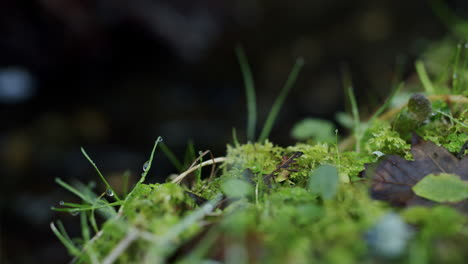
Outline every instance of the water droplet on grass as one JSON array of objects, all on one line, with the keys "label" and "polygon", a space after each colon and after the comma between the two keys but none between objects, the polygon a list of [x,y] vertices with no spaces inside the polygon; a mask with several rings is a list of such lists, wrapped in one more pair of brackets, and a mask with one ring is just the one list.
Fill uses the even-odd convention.
[{"label": "water droplet on grass", "polygon": [[71,210],[69,211],[70,215],[75,216],[76,216],[80,213],[79,212],[78,210]]},{"label": "water droplet on grass", "polygon": [[110,188],[106,189],[106,195],[111,197],[114,196],[114,191],[113,193],[112,189],[108,189]]},{"label": "water droplet on grass", "polygon": [[148,169],[150,164],[149,161],[146,161],[143,165],[143,167],[142,168],[145,173]]},{"label": "water droplet on grass", "polygon": [[62,206],[66,203],[64,201],[60,201],[59,204],[60,205]]},{"label": "water droplet on grass", "polygon": [[200,150],[198,153],[200,155],[202,155],[204,152]]},{"label": "water droplet on grass", "polygon": [[159,137],[158,140],[158,142],[163,142],[165,140],[161,137]]}]

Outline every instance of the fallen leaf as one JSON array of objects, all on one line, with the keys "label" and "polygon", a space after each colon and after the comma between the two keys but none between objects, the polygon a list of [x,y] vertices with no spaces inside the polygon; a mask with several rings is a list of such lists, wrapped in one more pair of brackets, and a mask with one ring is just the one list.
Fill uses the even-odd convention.
[{"label": "fallen leaf", "polygon": [[412,188],[416,195],[433,201],[440,202],[459,202],[464,200],[468,198],[468,181],[462,181],[458,175],[444,173],[438,175],[430,174],[426,176],[420,181]]},{"label": "fallen leaf", "polygon": [[[413,155],[414,161],[405,160],[404,158],[394,155],[385,156],[383,160],[375,164],[365,164],[366,168],[362,175],[371,180],[371,188],[370,193],[372,198],[387,201],[395,205],[405,206],[410,205],[431,205],[435,203],[415,194],[412,188],[427,175],[432,174],[450,173],[460,176],[462,180],[468,180],[468,156],[459,159],[444,148],[438,146],[433,142],[424,140],[417,135],[413,133],[411,151]],[[454,206],[467,210],[468,208],[466,200]]]},{"label": "fallen leaf", "polygon": [[[285,156],[283,157],[281,162],[277,167],[275,170],[268,174],[263,176],[264,183],[269,187],[271,187],[271,182],[274,177],[274,175],[281,171],[286,170],[290,172],[298,171],[292,166],[296,164],[297,158],[302,157],[303,153],[299,151],[298,151],[296,152],[290,156]],[[289,174],[287,175],[282,175],[282,177],[289,176]]]}]

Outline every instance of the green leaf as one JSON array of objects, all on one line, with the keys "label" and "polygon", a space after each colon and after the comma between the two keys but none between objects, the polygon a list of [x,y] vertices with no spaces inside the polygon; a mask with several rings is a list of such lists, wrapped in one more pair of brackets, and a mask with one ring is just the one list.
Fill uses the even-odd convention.
[{"label": "green leaf", "polygon": [[249,195],[253,192],[253,186],[248,183],[242,180],[236,179],[232,179],[224,182],[221,187],[222,190],[227,196],[240,198],[245,197]]},{"label": "green leaf", "polygon": [[335,120],[342,126],[346,128],[351,129],[354,125],[353,117],[349,114],[344,112],[339,112],[335,114]]},{"label": "green leaf", "polygon": [[424,198],[438,202],[458,202],[468,198],[468,181],[462,181],[458,175],[452,174],[443,173],[438,175],[430,174],[425,177],[414,186],[412,188],[416,195],[420,196]]},{"label": "green leaf", "polygon": [[333,166],[326,164],[319,166],[316,170],[309,172],[309,190],[313,193],[320,195],[324,200],[331,199],[335,195],[338,187],[339,177],[337,169]]},{"label": "green leaf", "polygon": [[295,125],[292,130],[291,135],[294,139],[299,140],[313,139],[320,142],[329,141],[333,141],[335,136],[334,132],[336,127],[330,122],[325,120],[312,118],[306,118]]}]

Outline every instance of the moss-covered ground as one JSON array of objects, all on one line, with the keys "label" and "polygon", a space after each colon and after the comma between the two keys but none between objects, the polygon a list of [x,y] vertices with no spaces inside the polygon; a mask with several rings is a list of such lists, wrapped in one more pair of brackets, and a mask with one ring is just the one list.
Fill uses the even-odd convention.
[{"label": "moss-covered ground", "polygon": [[[59,180],[59,184],[78,195],[83,200],[82,204],[61,203],[62,207],[54,209],[81,215],[83,237],[70,239],[60,222],[51,225],[52,229],[66,246],[76,263],[395,263],[464,263],[468,257],[468,213],[442,204],[430,207],[394,207],[385,202],[372,199],[369,194],[369,181],[360,177],[364,164],[378,162],[381,155],[395,154],[411,160],[409,134],[414,132],[426,140],[433,141],[457,156],[468,138],[468,105],[467,90],[461,82],[451,94],[440,95],[445,88],[433,90],[426,84],[424,92],[431,104],[428,113],[419,113],[406,104],[392,105],[404,91],[392,97],[386,109],[367,122],[356,120],[349,125],[352,135],[340,141],[332,128],[326,137],[317,138],[313,132],[308,139],[308,132],[298,133],[304,137],[295,145],[283,147],[266,140],[241,144],[236,141],[227,145],[225,156],[215,159],[205,155],[194,164],[192,172],[169,178],[166,183],[156,184],[146,183],[145,179],[157,152],[157,142],[140,180],[128,194],[116,192],[106,181],[107,192],[100,195],[93,194],[92,190],[84,186],[73,187]],[[217,169],[210,171],[210,166],[217,164]],[[420,73],[421,80],[425,78],[427,73]]]}]

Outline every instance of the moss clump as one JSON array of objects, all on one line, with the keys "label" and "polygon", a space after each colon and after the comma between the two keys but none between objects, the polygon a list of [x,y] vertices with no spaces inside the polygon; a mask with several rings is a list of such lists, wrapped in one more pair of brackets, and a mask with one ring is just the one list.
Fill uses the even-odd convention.
[{"label": "moss clump", "polygon": [[377,151],[379,151],[386,155],[396,155],[405,156],[406,159],[411,157],[409,153],[410,148],[410,144],[406,140],[402,139],[397,131],[393,130],[390,124],[382,122],[376,122],[368,131],[367,143],[365,147],[366,150],[371,153]]}]

